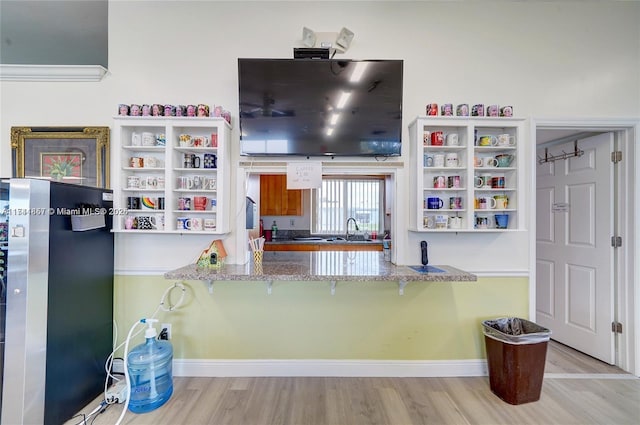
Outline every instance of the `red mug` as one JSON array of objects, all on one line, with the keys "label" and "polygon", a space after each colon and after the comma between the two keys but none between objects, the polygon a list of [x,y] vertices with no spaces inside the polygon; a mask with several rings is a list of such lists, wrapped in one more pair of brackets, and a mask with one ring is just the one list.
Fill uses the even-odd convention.
[{"label": "red mug", "polygon": [[203,211],[206,209],[207,203],[207,197],[203,196],[194,196],[193,200],[194,204],[194,209],[196,210]]},{"label": "red mug", "polygon": [[435,131],[431,133],[431,145],[434,146],[443,146],[444,144],[444,136],[442,131]]}]

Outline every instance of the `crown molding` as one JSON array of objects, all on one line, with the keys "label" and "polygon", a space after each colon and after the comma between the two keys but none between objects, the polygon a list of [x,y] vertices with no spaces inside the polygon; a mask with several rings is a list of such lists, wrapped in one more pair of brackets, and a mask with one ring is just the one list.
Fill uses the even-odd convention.
[{"label": "crown molding", "polygon": [[100,65],[26,65],[2,64],[0,67],[0,81],[44,81],[54,82],[58,81],[65,82],[100,82],[109,70]]}]

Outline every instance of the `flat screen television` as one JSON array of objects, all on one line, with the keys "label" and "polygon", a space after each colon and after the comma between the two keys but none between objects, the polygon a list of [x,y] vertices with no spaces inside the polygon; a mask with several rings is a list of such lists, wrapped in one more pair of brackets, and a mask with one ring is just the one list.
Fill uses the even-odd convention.
[{"label": "flat screen television", "polygon": [[401,154],[403,75],[403,60],[277,59],[257,59],[239,58],[238,63],[239,87],[240,154],[246,156],[292,155],[297,156],[397,156]]}]

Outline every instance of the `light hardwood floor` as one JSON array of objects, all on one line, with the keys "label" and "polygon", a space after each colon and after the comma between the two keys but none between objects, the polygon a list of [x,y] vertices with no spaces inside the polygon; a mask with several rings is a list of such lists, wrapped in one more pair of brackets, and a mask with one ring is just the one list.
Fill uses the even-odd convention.
[{"label": "light hardwood floor", "polygon": [[[139,415],[127,412],[121,424],[135,424],[174,425],[178,424],[281,425],[341,425],[378,424],[401,425],[428,424],[640,424],[640,379],[624,373],[618,368],[600,362],[562,345],[550,341],[541,397],[539,401],[514,406],[504,402],[490,391],[488,377],[450,378],[346,378],[312,377],[280,378],[174,378],[174,394],[165,405],[149,413]],[[95,418],[94,424],[115,424],[122,410],[122,405],[113,405]],[[98,404],[98,399],[83,409],[84,413],[91,411]],[[66,423],[75,424],[81,422],[77,418]]]}]

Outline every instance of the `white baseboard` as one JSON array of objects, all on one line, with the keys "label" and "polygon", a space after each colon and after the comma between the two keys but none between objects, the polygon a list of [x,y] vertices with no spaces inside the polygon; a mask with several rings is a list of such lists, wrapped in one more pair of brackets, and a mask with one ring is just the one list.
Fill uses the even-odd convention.
[{"label": "white baseboard", "polygon": [[486,360],[405,361],[361,360],[211,360],[180,359],[173,361],[173,375],[185,377],[305,377],[313,376],[330,377],[443,377],[484,376],[488,375]]}]

